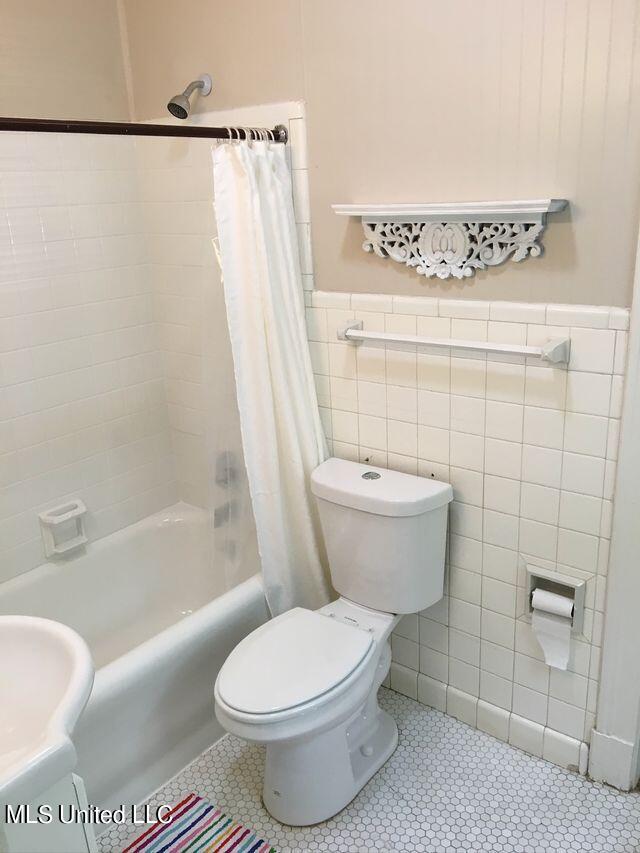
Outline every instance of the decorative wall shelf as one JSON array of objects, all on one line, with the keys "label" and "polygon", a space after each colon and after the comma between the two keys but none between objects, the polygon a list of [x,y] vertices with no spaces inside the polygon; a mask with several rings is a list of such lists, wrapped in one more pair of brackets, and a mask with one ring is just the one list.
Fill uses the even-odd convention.
[{"label": "decorative wall shelf", "polygon": [[474,275],[476,270],[501,264],[509,258],[518,262],[529,256],[539,256],[543,250],[539,240],[546,225],[547,215],[563,210],[568,204],[567,199],[539,199],[531,200],[475,202],[432,204],[400,204],[378,205],[337,204],[332,206],[337,215],[361,217],[365,238],[363,249],[414,268],[421,275],[443,279],[451,277],[462,279]]}]

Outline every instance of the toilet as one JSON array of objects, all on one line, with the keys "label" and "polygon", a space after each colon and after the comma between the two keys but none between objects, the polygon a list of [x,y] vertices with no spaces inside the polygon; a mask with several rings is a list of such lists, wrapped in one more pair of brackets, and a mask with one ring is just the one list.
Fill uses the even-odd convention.
[{"label": "toilet", "polygon": [[224,729],[246,740],[267,746],[262,800],[273,817],[284,824],[303,826],[326,820],[344,808],[394,752],[399,737],[395,720],[377,704],[377,691],[389,671],[391,656],[389,637],[403,614],[415,613],[437,602],[443,594],[447,507],[453,496],[450,484],[339,459],[330,458],[313,470],[310,486],[318,504],[333,586],[341,597],[316,611],[296,607],[263,625],[240,642],[223,665],[215,685],[215,713]]}]

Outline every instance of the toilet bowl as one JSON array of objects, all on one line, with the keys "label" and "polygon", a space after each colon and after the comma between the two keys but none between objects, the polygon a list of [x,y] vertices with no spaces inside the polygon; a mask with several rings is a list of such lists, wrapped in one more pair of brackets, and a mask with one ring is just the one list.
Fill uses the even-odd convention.
[{"label": "toilet bowl", "polygon": [[218,720],[228,732],[267,747],[262,801],[274,818],[288,825],[307,825],[325,820],[344,808],[393,753],[399,734],[394,719],[378,706],[377,693],[391,663],[389,636],[403,614],[421,610],[442,598],[447,505],[451,499],[450,485],[330,458],[312,473],[312,490],[318,502],[333,583],[341,597],[316,611],[296,607],[263,625],[240,642],[223,665],[215,685],[215,709]]},{"label": "toilet bowl", "polygon": [[367,610],[343,599],[316,612],[297,608],[277,617],[251,634],[231,653],[215,685],[216,716],[224,728],[248,741],[267,744],[263,797],[267,810],[283,824],[302,825],[317,823],[340,811],[393,752],[397,743],[397,728],[392,718],[378,707],[376,693],[390,665],[389,636],[399,617]]}]

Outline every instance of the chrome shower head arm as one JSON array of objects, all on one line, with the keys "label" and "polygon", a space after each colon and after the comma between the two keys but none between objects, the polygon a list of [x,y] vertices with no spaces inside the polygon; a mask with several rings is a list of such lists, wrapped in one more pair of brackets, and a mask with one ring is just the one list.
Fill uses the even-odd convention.
[{"label": "chrome shower head arm", "polygon": [[212,85],[212,80],[210,75],[206,74],[202,74],[198,79],[191,81],[182,94],[186,97],[189,98],[196,89],[201,89],[201,95],[204,96],[208,95],[211,91]]}]

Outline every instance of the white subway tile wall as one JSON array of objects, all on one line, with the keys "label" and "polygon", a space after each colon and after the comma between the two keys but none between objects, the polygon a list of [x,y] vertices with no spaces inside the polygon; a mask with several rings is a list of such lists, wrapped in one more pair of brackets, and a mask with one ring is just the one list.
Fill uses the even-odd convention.
[{"label": "white subway tile wall", "polygon": [[[180,499],[202,507],[209,506],[209,468],[206,442],[207,414],[203,369],[204,333],[211,320],[211,309],[214,305],[223,310],[218,270],[213,250],[212,237],[215,233],[211,160],[211,144],[205,140],[171,139],[148,137],[137,140],[139,193],[146,238],[150,273],[153,282],[154,316],[158,345],[162,360],[162,374],[177,490]],[[214,290],[210,305],[205,307],[205,289],[209,282]]]},{"label": "white subway tile wall", "polygon": [[44,561],[37,511],[71,497],[81,497],[90,509],[86,527],[90,539],[101,537],[177,500],[163,377],[163,365],[154,323],[154,289],[142,216],[136,141],[130,138],[44,134],[0,133],[0,470],[0,580],[19,574]]},{"label": "white subway tile wall", "polygon": [[[618,308],[412,298],[316,291],[307,295],[309,335],[323,419],[335,455],[451,482],[455,492],[450,514],[444,600],[418,615],[404,617],[393,636],[390,686],[526,750],[562,764],[580,764],[580,743],[588,743],[595,714],[615,468],[629,313]],[[526,614],[526,563],[587,580],[584,634],[573,640],[568,672],[547,668]],[[337,342],[337,325],[351,319],[363,320],[365,328],[425,335],[537,345],[550,337],[571,336],[570,365],[553,367],[536,359],[418,348],[417,352]]]}]

